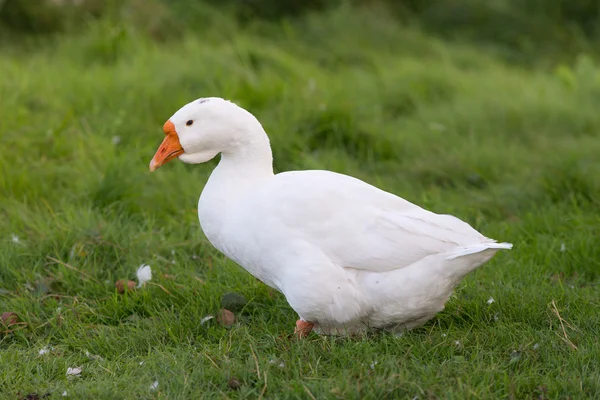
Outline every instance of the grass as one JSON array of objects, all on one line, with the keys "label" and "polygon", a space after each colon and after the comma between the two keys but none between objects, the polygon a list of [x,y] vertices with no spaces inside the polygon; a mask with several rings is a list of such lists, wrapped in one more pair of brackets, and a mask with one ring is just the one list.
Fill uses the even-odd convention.
[{"label": "grass", "polygon": [[[0,312],[16,312],[20,324],[3,327],[0,336],[0,399],[47,393],[58,399],[65,390],[70,398],[366,398],[600,398],[600,313],[600,261],[599,232],[600,155],[600,66],[583,54],[572,63],[544,69],[512,66],[477,48],[433,37],[389,19],[383,12],[345,8],[280,24],[253,24],[242,29],[225,16],[214,15],[211,25],[158,40],[132,25],[108,18],[92,21],[84,31],[31,44],[5,43],[0,58],[0,145]],[[146,167],[162,138],[161,125],[178,107],[195,98],[213,95],[233,99],[260,118],[273,142],[276,169],[327,169],[354,175],[437,212],[458,215],[489,236],[516,245],[464,279],[444,311],[422,328],[397,336],[383,334],[354,340],[313,336],[303,342],[287,339],[297,318],[284,299],[214,250],[201,233],[195,210],[197,199],[215,162],[197,167],[175,162],[150,175]],[[231,329],[201,318],[218,313],[226,292],[242,293],[248,300]],[[152,284],[121,296],[113,286],[117,279],[134,279],[137,266],[150,263],[154,274]],[[82,367],[82,376],[68,379],[67,367]],[[233,376],[241,383],[236,391],[227,384]]]}]

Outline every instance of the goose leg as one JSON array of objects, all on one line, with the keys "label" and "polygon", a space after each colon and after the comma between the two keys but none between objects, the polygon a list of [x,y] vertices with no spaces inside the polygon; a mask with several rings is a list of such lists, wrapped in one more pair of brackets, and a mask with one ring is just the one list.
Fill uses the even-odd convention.
[{"label": "goose leg", "polygon": [[308,336],[312,330],[314,326],[314,323],[308,322],[301,319],[300,319],[296,321],[296,326],[294,331],[295,335],[299,338],[303,338]]}]

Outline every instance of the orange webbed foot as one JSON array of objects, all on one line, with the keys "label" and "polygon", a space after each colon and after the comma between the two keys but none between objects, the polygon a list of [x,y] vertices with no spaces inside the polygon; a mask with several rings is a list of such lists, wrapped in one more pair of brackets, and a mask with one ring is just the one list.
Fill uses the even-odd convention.
[{"label": "orange webbed foot", "polygon": [[301,320],[297,320],[296,325],[294,332],[295,335],[299,338],[303,338],[308,336],[312,330],[314,326],[314,323],[309,322],[299,319]]}]

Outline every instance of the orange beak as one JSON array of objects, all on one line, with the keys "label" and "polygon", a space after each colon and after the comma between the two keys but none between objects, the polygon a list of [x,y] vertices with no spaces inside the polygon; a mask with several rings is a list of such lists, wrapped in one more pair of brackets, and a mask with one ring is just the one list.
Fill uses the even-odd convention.
[{"label": "orange beak", "polygon": [[166,163],[184,153],[183,147],[181,145],[177,133],[173,124],[171,121],[167,121],[163,126],[163,130],[166,136],[151,161],[149,167],[150,171],[152,172]]}]

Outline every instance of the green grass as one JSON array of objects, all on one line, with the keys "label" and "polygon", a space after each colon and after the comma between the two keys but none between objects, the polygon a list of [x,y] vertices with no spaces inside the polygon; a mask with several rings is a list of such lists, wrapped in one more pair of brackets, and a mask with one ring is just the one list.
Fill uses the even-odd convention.
[{"label": "green grass", "polygon": [[[225,16],[214,16],[212,24],[159,41],[129,24],[108,18],[92,21],[84,31],[29,46],[5,43],[0,56],[0,310],[17,313],[20,323],[0,330],[0,398],[49,393],[58,399],[65,390],[71,398],[366,398],[516,398],[600,398],[600,288],[599,208],[600,204],[600,67],[584,54],[571,64],[549,69],[526,69],[509,65],[480,50],[427,35],[414,28],[399,25],[381,13],[343,9],[277,25],[255,24],[242,29]],[[215,162],[196,167],[173,162],[151,175],[146,167],[162,138],[161,126],[182,104],[204,95],[231,98],[261,119],[273,143],[276,169],[328,169],[353,175],[437,212],[457,215],[490,237],[514,243],[514,250],[499,255],[462,282],[446,309],[424,327],[397,337],[385,334],[350,340],[313,336],[303,342],[289,339],[296,317],[284,299],[213,249],[200,231],[195,208],[199,194]],[[224,293],[237,292],[249,299],[232,328],[224,328],[213,320],[200,324],[201,318],[217,313]],[[138,265],[151,264],[154,284],[121,296],[115,292],[114,281],[134,277]],[[82,367],[81,377],[66,378],[67,367]],[[239,391],[227,386],[231,376],[240,380]],[[53,348],[48,354],[37,354],[44,346]],[[148,389],[157,380],[157,391]]]}]

